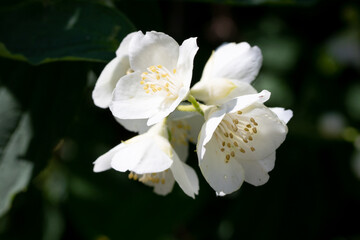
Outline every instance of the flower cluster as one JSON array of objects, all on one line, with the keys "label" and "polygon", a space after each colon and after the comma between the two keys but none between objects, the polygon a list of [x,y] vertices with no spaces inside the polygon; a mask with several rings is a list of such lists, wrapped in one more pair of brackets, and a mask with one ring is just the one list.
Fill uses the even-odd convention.
[{"label": "flower cluster", "polygon": [[263,104],[270,98],[270,92],[264,90],[258,93],[250,84],[256,78],[262,63],[262,57],[260,49],[243,42],[238,44],[233,43],[225,44],[215,50],[206,64],[201,79],[190,90],[194,58],[198,48],[195,37],[184,41],[181,46],[171,37],[163,33],[151,31],[144,34],[140,31],[129,34],[124,38],[116,52],[116,56],[104,69],[99,77],[92,94],[95,105],[102,108],[109,108],[116,120],[128,130],[140,134],[121,143],[94,161],[94,172],[101,172],[112,168],[121,172],[129,172],[128,177],[153,187],[155,192],[161,195],[166,195],[171,191],[176,181],[187,195],[194,198],[199,190],[199,182],[195,171],[187,163],[189,141],[196,144],[200,170],[211,187],[221,196],[231,193],[239,189],[244,181],[256,186],[266,183],[269,178],[268,172],[273,169],[275,161],[275,152],[284,140],[288,131],[286,125],[292,116],[292,111],[281,108],[268,108]]}]

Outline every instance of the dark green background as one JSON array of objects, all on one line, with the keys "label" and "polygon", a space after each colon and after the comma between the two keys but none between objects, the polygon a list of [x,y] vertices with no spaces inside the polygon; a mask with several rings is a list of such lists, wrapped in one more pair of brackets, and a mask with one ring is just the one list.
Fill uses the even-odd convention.
[{"label": "dark green background", "polygon": [[[89,239],[93,240],[124,239],[360,239],[360,175],[353,169],[356,153],[360,151],[360,143],[353,143],[360,125],[360,75],[359,50],[360,9],[356,1],[275,0],[189,1],[9,1],[0,2],[0,86],[12,94],[17,107],[3,114],[0,119],[12,114],[13,120],[3,123],[0,136],[1,149],[7,144],[24,113],[29,112],[32,122],[33,136],[26,155],[19,156],[19,160],[31,162],[33,166],[32,176],[26,190],[14,196],[10,210],[0,218],[0,240],[39,239],[49,240],[66,239]],[[261,48],[264,56],[263,66],[254,84],[257,90],[268,89],[273,93],[268,105],[293,109],[294,117],[288,124],[289,132],[286,140],[277,151],[277,161],[268,183],[258,188],[245,183],[237,193],[218,198],[199,172],[195,151],[191,145],[188,163],[196,169],[200,180],[200,191],[195,200],[186,196],[178,186],[166,197],[158,196],[148,187],[128,179],[127,175],[112,170],[102,173],[92,173],[92,163],[98,156],[134,134],[125,131],[112,117],[110,111],[98,108],[92,103],[91,93],[97,77],[106,64],[115,56],[114,52],[125,35],[134,30],[166,32],[180,43],[190,37],[198,37],[199,51],[195,58],[193,83],[200,80],[202,69],[212,50],[224,42],[237,42],[246,41]],[[344,127],[332,135],[324,131],[321,119],[334,112],[344,120]],[[8,103],[0,102],[0,107],[4,109]],[[70,18],[77,18],[72,26]]]}]

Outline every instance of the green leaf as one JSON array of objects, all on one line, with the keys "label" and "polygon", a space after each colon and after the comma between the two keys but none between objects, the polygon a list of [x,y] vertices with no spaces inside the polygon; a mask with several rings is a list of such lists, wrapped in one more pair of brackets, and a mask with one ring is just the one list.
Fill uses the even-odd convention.
[{"label": "green leaf", "polygon": [[33,64],[39,64],[49,62],[62,60],[73,61],[77,60],[92,61],[107,61],[114,57],[114,53],[122,39],[129,33],[135,30],[131,22],[120,12],[114,9],[98,3],[82,1],[71,1],[51,4],[43,4],[38,2],[19,5],[0,11],[0,56],[18,60],[28,61]]},{"label": "green leaf", "polygon": [[[0,121],[1,142],[0,149],[1,149],[0,158],[0,217],[10,208],[12,197],[19,192],[25,189],[30,179],[32,170],[32,163],[18,159],[26,153],[32,134],[29,114],[26,113],[22,115],[18,125],[15,128],[13,122],[9,121]],[[2,116],[6,117],[14,120],[19,113],[19,110],[16,106],[15,100],[7,90],[2,88],[0,91],[0,103]]]}]

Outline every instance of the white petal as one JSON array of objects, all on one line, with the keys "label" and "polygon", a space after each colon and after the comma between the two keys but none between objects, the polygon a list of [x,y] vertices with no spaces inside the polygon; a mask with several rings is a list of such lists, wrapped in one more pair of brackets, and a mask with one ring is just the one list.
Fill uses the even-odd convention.
[{"label": "white petal", "polygon": [[199,156],[199,162],[202,159],[206,151],[207,147],[204,146],[209,142],[212,137],[214,132],[225,115],[225,109],[220,109],[218,110],[217,110],[211,114],[210,114],[209,118],[203,125],[199,134],[197,147],[197,151]]},{"label": "white petal", "polygon": [[184,162],[187,160],[188,152],[188,141],[196,143],[198,135],[200,131],[201,127],[204,122],[204,118],[200,114],[196,112],[187,112],[175,111],[169,115],[168,122],[168,128],[171,133],[171,144],[175,150],[180,159]]},{"label": "white petal", "polygon": [[187,120],[187,121],[190,126],[189,135],[189,139],[192,143],[196,144],[201,128],[205,121],[204,122],[204,117],[197,113],[197,114]]},{"label": "white petal", "polygon": [[98,79],[94,89],[92,93],[92,97],[96,106],[103,108],[108,108],[112,98],[112,94],[117,82],[122,76],[126,75],[126,71],[130,68],[128,57],[117,57],[110,61],[103,70]]},{"label": "white petal", "polygon": [[204,102],[207,104],[216,104],[218,101],[227,96],[236,88],[236,85],[231,80],[220,78],[215,78],[211,80],[213,81],[200,81],[195,84],[191,89],[191,93],[195,98]]},{"label": "white petal", "polygon": [[147,124],[147,119],[120,119],[115,117],[116,121],[122,125],[126,130],[139,133],[140,134],[142,134],[148,131],[150,127]]},{"label": "white petal", "polygon": [[228,194],[233,192],[239,189],[244,181],[245,175],[244,171],[241,165],[236,161],[232,159],[227,163],[225,163],[225,155],[220,150],[220,148],[217,144],[216,140],[212,139],[211,141],[207,143],[206,148],[207,150],[202,159],[198,152],[198,158],[202,160],[200,160],[200,168],[203,175],[212,188],[218,193]]},{"label": "white petal", "polygon": [[252,94],[256,94],[257,92],[258,91],[249,84],[245,82],[235,81],[237,80],[231,80],[236,86],[230,93],[230,94],[219,101],[209,104],[222,104],[234,98],[236,98],[245,95]]},{"label": "white petal", "polygon": [[255,186],[259,186],[264,184],[268,181],[269,177],[269,176],[262,166],[261,164],[256,161],[241,161],[241,166],[243,167],[245,174],[245,181]]},{"label": "white petal", "polygon": [[162,148],[165,147],[171,148],[170,144],[163,138],[159,136],[140,135],[132,139],[129,143],[125,142],[123,147],[115,154],[111,163],[112,168],[118,171],[124,172],[129,170],[134,172],[138,174],[151,173],[164,171],[170,167],[173,161],[171,160],[169,155],[165,154]]},{"label": "white petal", "polygon": [[224,103],[234,98],[244,95],[249,94],[254,94],[258,92],[248,83],[235,80],[231,79],[220,78],[216,78],[211,81],[201,81],[195,84],[191,89],[191,93],[195,98],[204,102],[211,105],[219,105]]},{"label": "white petal", "polygon": [[176,181],[184,192],[189,196],[193,198],[195,198],[195,193],[197,196],[199,189],[199,182],[195,171],[189,166],[184,163],[177,157],[176,153],[174,153],[173,159],[173,163],[171,167],[171,170]]},{"label": "white petal", "polygon": [[123,77],[119,80],[113,93],[113,97],[112,101],[110,105],[110,109],[115,117],[122,119],[144,119],[150,117],[159,112],[158,108],[161,104],[163,100],[162,94],[153,94],[155,95],[148,94],[144,91],[143,87],[140,83],[141,77],[139,72],[134,72],[134,73],[127,75]]},{"label": "white petal", "polygon": [[[166,139],[169,139],[167,126],[166,123],[166,119],[163,119],[163,120],[155,125],[151,126],[151,127],[147,132],[147,134],[156,136],[160,136]],[[168,141],[165,142],[167,143],[163,146],[168,146]],[[171,156],[171,152],[167,152],[169,156],[170,154]],[[165,153],[166,152],[165,150],[167,149],[164,149]]]},{"label": "white petal", "polygon": [[182,162],[186,162],[188,155],[189,149],[189,145],[187,141],[185,142],[181,142],[175,141],[178,139],[174,139],[177,137],[173,135],[172,134],[171,144],[174,150],[178,156],[179,158]]},{"label": "white petal", "polygon": [[154,192],[160,195],[164,196],[171,192],[174,186],[175,182],[174,176],[170,170],[168,170],[159,174],[164,176],[162,177],[166,180],[165,181],[163,184],[161,181],[157,183],[154,183],[150,181],[145,184],[154,187]]},{"label": "white petal", "polygon": [[257,102],[260,103],[266,102],[270,97],[270,92],[266,90],[263,90],[263,91],[257,94],[252,94],[241,96],[227,102],[223,105],[222,104],[221,108],[226,108],[228,113],[237,112],[235,111],[241,110]]},{"label": "white petal", "polygon": [[116,56],[127,56],[128,58],[129,52],[129,47],[131,39],[136,35],[140,33],[136,32],[133,32],[133,33],[128,34],[122,41],[119,46],[119,47],[116,51]]},{"label": "white petal", "polygon": [[[176,110],[174,111],[169,115],[168,119],[172,121],[182,120],[190,118],[196,115],[200,115],[196,112],[187,112]],[[186,104],[185,105],[189,106],[192,104]]]},{"label": "white petal", "polygon": [[[287,132],[287,127],[272,111],[261,104],[256,105],[258,106],[253,106],[245,111],[244,110],[242,116],[249,119],[252,118],[257,122],[258,126],[256,126],[257,132],[253,137],[253,141],[249,141],[247,145],[242,147],[247,151],[240,157],[247,160],[259,160],[263,159],[267,157],[275,151],[281,144],[285,139]],[[252,147],[256,150],[252,151],[248,148]]]},{"label": "white petal", "polygon": [[275,151],[267,157],[258,161],[267,172],[271,171],[274,167],[275,163],[276,153]]},{"label": "white petal", "polygon": [[96,160],[93,164],[94,164],[94,168],[93,171],[96,172],[100,172],[108,170],[111,168],[111,162],[113,157],[122,146],[124,145],[120,144],[118,145],[107,152],[98,158]]},{"label": "white petal", "polygon": [[254,80],[258,73],[262,63],[262,57],[261,50],[257,47],[251,47],[247,42],[243,42],[238,44],[232,43],[226,44],[219,47],[215,52],[206,65],[201,81],[207,78],[221,78],[236,79],[243,82],[250,83]]},{"label": "white petal", "polygon": [[[185,87],[184,87],[179,90],[178,97],[177,99],[171,102],[168,99],[164,98],[163,102],[157,106],[158,107],[158,111],[153,114],[149,119],[147,123],[149,126],[155,124],[159,122],[169,115],[170,113],[174,111],[183,99],[187,96],[189,89]],[[156,107],[155,104],[153,107]]]},{"label": "white petal", "polygon": [[144,36],[140,31],[132,37],[129,48],[130,65],[133,70],[139,70],[143,72],[147,68],[153,65],[162,65],[171,71],[175,68],[178,60],[179,52],[179,46],[177,42],[172,38],[164,33],[157,32],[151,31],[153,32],[147,32]]},{"label": "white petal", "polygon": [[227,195],[225,193],[221,191],[222,192],[216,192],[216,196],[220,196],[221,197]]},{"label": "white petal", "polygon": [[190,87],[192,77],[193,65],[195,55],[199,49],[196,43],[196,38],[189,38],[183,42],[179,49],[179,58],[177,64],[177,68],[178,78],[182,80],[185,88],[189,89]]},{"label": "white petal", "polygon": [[201,128],[205,121],[203,116],[201,115],[197,112],[184,112],[176,110],[175,111],[171,113],[168,117],[169,121],[183,121],[184,125],[188,128],[189,128],[188,133],[188,138],[191,142],[196,144],[198,136],[200,132]]},{"label": "white petal", "polygon": [[270,108],[278,117],[281,120],[286,124],[287,124],[289,120],[293,117],[293,113],[292,110],[286,110],[283,108],[277,107],[273,107],[275,108]]},{"label": "white petal", "polygon": [[201,83],[205,84],[209,82],[214,80],[212,79],[216,79],[216,77],[214,77],[213,72],[215,68],[214,64],[215,64],[214,58],[215,54],[215,51],[212,51],[211,55],[204,67],[202,75],[200,81],[197,83]]}]

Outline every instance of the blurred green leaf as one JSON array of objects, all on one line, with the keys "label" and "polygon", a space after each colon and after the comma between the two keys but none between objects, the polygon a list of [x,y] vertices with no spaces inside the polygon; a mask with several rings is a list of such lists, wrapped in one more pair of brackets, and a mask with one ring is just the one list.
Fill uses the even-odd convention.
[{"label": "blurred green leaf", "polygon": [[51,4],[42,4],[38,2],[14,6],[0,11],[0,56],[18,60],[25,60],[33,64],[38,64],[61,60],[76,61],[74,60],[97,61],[108,61],[114,56],[114,52],[123,38],[129,33],[135,30],[133,24],[119,11],[101,4],[97,3],[82,1],[70,1]]},{"label": "blurred green leaf", "polygon": [[287,5],[308,5],[313,4],[317,2],[317,0],[193,0],[191,1],[205,2],[209,2],[222,4],[245,5],[255,5],[268,4]]},{"label": "blurred green leaf", "polygon": [[22,160],[17,160],[26,153],[32,134],[29,115],[26,113],[21,116],[21,119],[18,125],[14,125],[14,120],[18,117],[19,109],[15,106],[17,105],[14,99],[6,89],[2,88],[0,91],[0,96],[1,114],[6,118],[1,120],[0,125],[1,136],[0,155],[0,216],[4,214],[10,207],[13,196],[24,189],[27,185],[31,176],[32,168],[32,163]]},{"label": "blurred green leaf", "polygon": [[347,110],[349,115],[355,119],[359,120],[360,118],[360,84],[353,84],[353,85],[349,87],[346,95],[345,102]]}]

